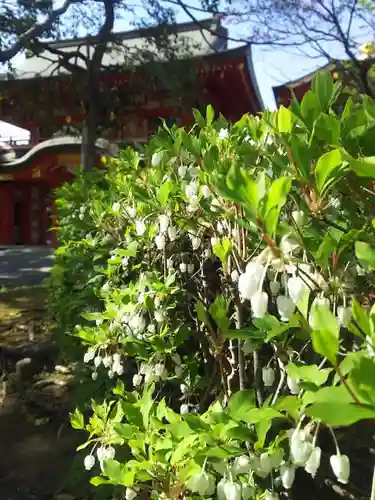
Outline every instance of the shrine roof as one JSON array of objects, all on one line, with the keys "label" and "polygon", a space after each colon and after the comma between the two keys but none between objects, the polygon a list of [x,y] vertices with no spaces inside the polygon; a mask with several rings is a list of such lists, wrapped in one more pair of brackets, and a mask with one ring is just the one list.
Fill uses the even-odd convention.
[{"label": "shrine roof", "polygon": [[[227,44],[228,30],[222,26],[218,18],[210,18],[202,21],[156,27],[118,33],[114,33],[108,45],[108,49],[103,57],[102,70],[111,69],[117,66],[136,65],[153,61],[168,61],[168,56],[173,50],[173,57],[183,59],[194,57],[202,57],[227,50]],[[29,57],[15,68],[15,72],[8,79],[29,79],[39,77],[51,77],[70,73],[59,64],[59,56],[46,50],[40,54]],[[51,48],[67,53],[80,53],[86,57],[92,54],[97,38],[91,37],[54,42],[49,44]],[[167,52],[155,44],[156,38],[164,35],[168,37]],[[71,56],[71,62],[84,68],[84,60],[76,57]],[[6,80],[8,75],[0,75],[0,79]]]}]

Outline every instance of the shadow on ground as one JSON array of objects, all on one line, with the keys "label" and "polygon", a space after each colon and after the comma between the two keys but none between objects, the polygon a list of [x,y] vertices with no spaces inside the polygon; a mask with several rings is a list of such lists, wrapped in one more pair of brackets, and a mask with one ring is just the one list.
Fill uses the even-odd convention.
[{"label": "shadow on ground", "polygon": [[13,247],[0,247],[0,286],[9,286],[32,285],[40,284],[44,279],[48,277],[53,263],[53,252],[51,248],[44,246],[40,247],[36,246],[33,247],[19,246]]}]

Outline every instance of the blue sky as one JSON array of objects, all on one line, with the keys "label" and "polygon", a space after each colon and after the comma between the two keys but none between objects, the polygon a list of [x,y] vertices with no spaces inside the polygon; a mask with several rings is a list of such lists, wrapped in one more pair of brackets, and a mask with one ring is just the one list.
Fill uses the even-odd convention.
[{"label": "blue sky", "polygon": [[[258,84],[260,89],[265,106],[272,109],[276,108],[272,90],[272,87],[286,82],[302,76],[325,64],[327,61],[323,58],[317,60],[296,53],[296,49],[278,48],[263,48],[259,46],[253,46],[252,50],[254,67]],[[0,135],[5,136],[18,136],[26,134],[21,130],[0,122]],[[227,25],[231,38],[243,37],[243,33],[246,33],[246,24],[239,24],[235,26]],[[131,28],[130,19],[126,18],[116,23],[116,31],[122,31]],[[335,57],[343,57],[338,47],[331,47],[330,52]],[[186,14],[182,13],[176,17],[179,23],[190,20]],[[229,41],[229,47],[239,45]],[[192,5],[198,4],[198,0],[193,0]],[[18,57],[17,62],[22,61],[22,57]],[[208,17],[204,15],[197,16],[199,18]]]}]

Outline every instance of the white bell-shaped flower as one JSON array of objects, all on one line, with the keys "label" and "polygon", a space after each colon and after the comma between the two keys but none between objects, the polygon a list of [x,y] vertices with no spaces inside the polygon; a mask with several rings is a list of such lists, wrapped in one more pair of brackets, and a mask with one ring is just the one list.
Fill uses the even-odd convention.
[{"label": "white bell-shaped flower", "polygon": [[291,393],[291,394],[295,395],[299,393],[300,391],[299,379],[298,381],[297,379],[290,377],[292,376],[288,376],[287,379],[287,385]]},{"label": "white bell-shaped flower", "polygon": [[136,234],[139,236],[141,236],[145,234],[146,230],[147,229],[145,224],[143,220],[137,220],[135,224]]},{"label": "white bell-shaped flower", "polygon": [[186,263],[182,262],[183,263],[180,263],[179,267],[181,272],[184,273],[186,273],[188,270],[188,265]]},{"label": "white bell-shaped flower", "polygon": [[91,454],[89,455],[87,455],[84,460],[84,465],[85,469],[89,471],[94,467],[95,463],[95,457]]},{"label": "white bell-shaped flower", "polygon": [[337,317],[339,321],[342,326],[346,326],[350,321],[352,316],[352,311],[351,307],[338,306],[337,311]]},{"label": "white bell-shaped flower", "polygon": [[137,212],[135,207],[127,207],[125,210],[128,216],[133,219],[136,217]]},{"label": "white bell-shaped flower", "polygon": [[99,355],[95,357],[94,362],[95,367],[98,368],[102,362],[102,357]]},{"label": "white bell-shaped flower", "polygon": [[320,307],[330,307],[330,302],[328,298],[324,297],[316,297],[312,304],[310,312],[308,322],[309,320],[309,324],[312,329],[318,329],[318,328],[323,325],[319,325],[319,316],[317,315],[317,311],[318,311]]},{"label": "white bell-shaped flower", "polygon": [[225,500],[241,500],[242,492],[241,485],[235,482],[227,481],[225,481],[223,487],[223,492]]},{"label": "white bell-shaped flower", "polygon": [[199,208],[199,200],[198,196],[194,195],[189,200],[189,204],[187,207],[187,212],[192,213],[198,210]]},{"label": "white bell-shaped flower", "polygon": [[90,349],[85,353],[84,358],[84,362],[87,363],[91,361],[95,358],[96,351],[94,349]]},{"label": "white bell-shaped flower", "polygon": [[116,203],[113,203],[112,207],[112,211],[115,212],[119,212],[121,208],[121,204],[118,202],[114,202]]},{"label": "white bell-shaped flower", "polygon": [[276,303],[279,315],[280,315],[280,319],[283,321],[289,321],[295,310],[295,302],[289,297],[285,295],[281,295],[277,297]]},{"label": "white bell-shaped flower", "polygon": [[246,354],[250,354],[250,353],[254,352],[255,348],[254,344],[249,340],[246,340],[243,345],[242,347],[242,351]]},{"label": "white bell-shaped flower", "polygon": [[181,393],[185,395],[186,394],[189,392],[189,387],[185,384],[180,384],[180,389]]},{"label": "white bell-shaped flower", "polygon": [[305,284],[301,278],[297,276],[292,276],[294,277],[289,278],[287,285],[289,294],[291,298],[294,302],[296,305],[302,298],[304,293],[307,288],[306,284]]},{"label": "white bell-shaped flower", "polygon": [[216,485],[215,477],[213,475],[206,472],[201,472],[196,474],[190,478],[186,485],[188,489],[195,493],[198,493],[200,496],[211,495],[214,493]]},{"label": "white bell-shaped flower", "polygon": [[257,262],[253,261],[247,265],[245,273],[240,275],[238,281],[238,287],[240,295],[243,299],[250,300],[253,295],[258,291],[260,286],[260,282],[264,274],[264,266]]},{"label": "white bell-shaped flower", "polygon": [[191,263],[187,265],[187,271],[189,274],[193,274],[195,268],[193,263]]},{"label": "white bell-shaped flower", "polygon": [[180,178],[184,178],[186,176],[187,170],[187,166],[182,165],[178,167],[178,174]]},{"label": "white bell-shaped flower", "polygon": [[155,243],[156,247],[160,250],[163,250],[165,247],[166,243],[165,238],[164,236],[159,234],[155,238]]},{"label": "white bell-shaped flower", "polygon": [[193,181],[190,182],[190,183],[185,186],[185,194],[189,201],[194,197],[197,196],[198,188],[199,186],[197,182]]},{"label": "white bell-shaped flower", "polygon": [[170,240],[171,241],[175,241],[177,237],[177,228],[174,226],[170,226],[168,229],[168,236]]},{"label": "white bell-shaped flower", "polygon": [[305,470],[314,478],[320,465],[321,459],[321,448],[319,447],[315,447],[312,451],[312,452],[307,462],[306,461]]},{"label": "white bell-shaped flower", "polygon": [[350,472],[350,462],[348,456],[339,454],[333,455],[330,458],[330,463],[334,474],[339,482],[343,484],[347,484],[349,480]]},{"label": "white bell-shaped flower", "polygon": [[206,185],[202,185],[201,189],[202,195],[204,198],[208,198],[211,194],[211,192],[208,186]]},{"label": "white bell-shaped flower", "polygon": [[273,467],[272,463],[272,459],[270,455],[267,453],[262,453],[259,460],[260,470],[261,468],[264,474],[262,477],[265,477],[269,475]]},{"label": "white bell-shaped flower", "polygon": [[189,412],[189,405],[187,404],[182,404],[180,407],[180,413],[181,415],[188,414]]},{"label": "white bell-shaped flower", "polygon": [[98,374],[97,372],[93,372],[91,376],[92,380],[95,381],[98,379]]},{"label": "white bell-shaped flower", "polygon": [[133,499],[137,496],[137,492],[134,489],[127,487],[126,489],[125,496],[125,500],[135,500]]},{"label": "white bell-shaped flower", "polygon": [[263,367],[262,370],[262,378],[263,382],[266,387],[270,387],[274,384],[275,380],[275,371],[270,367]]},{"label": "white bell-shaped flower", "polygon": [[232,469],[234,474],[246,474],[250,472],[251,466],[249,457],[245,455],[236,458],[233,464]]},{"label": "white bell-shaped flower", "polygon": [[279,500],[279,496],[276,492],[272,492],[268,491],[267,490],[266,495],[264,500]]},{"label": "white bell-shaped flower", "polygon": [[290,449],[291,455],[293,462],[296,466],[305,466],[313,450],[313,447],[311,443],[307,438],[304,432],[299,429],[295,429],[292,433],[290,439]]},{"label": "white bell-shaped flower", "polygon": [[163,214],[158,217],[159,223],[159,227],[160,233],[165,233],[167,230],[170,223],[170,219],[168,215]]},{"label": "white bell-shaped flower", "polygon": [[241,490],[243,500],[249,500],[255,496],[255,488],[252,486],[248,484],[242,483],[241,486],[242,492]]},{"label": "white bell-shaped flower", "polygon": [[157,152],[152,155],[151,164],[153,167],[157,167],[160,163],[162,159],[162,154],[159,152]]},{"label": "white bell-shaped flower", "polygon": [[229,137],[229,133],[228,129],[224,128],[221,128],[219,132],[219,134],[218,134],[220,139],[223,140],[227,139]]},{"label": "white bell-shaped flower", "polygon": [[268,303],[268,296],[266,292],[258,291],[256,293],[252,295],[250,300],[251,304],[252,313],[255,318],[261,318],[267,313]]},{"label": "white bell-shaped flower", "polygon": [[233,283],[237,282],[239,279],[239,274],[237,270],[236,269],[231,272],[231,279]]},{"label": "white bell-shaped flower", "polygon": [[304,212],[300,210],[295,210],[297,211],[292,211],[292,217],[294,220],[296,224],[296,225],[301,227],[306,224],[307,220],[307,218]]},{"label": "white bell-shaped flower", "polygon": [[107,355],[106,356],[102,358],[104,359],[102,361],[103,365],[105,368],[109,368],[113,362],[112,357],[113,356]]},{"label": "white bell-shaped flower", "polygon": [[195,251],[196,250],[198,250],[201,245],[201,238],[197,237],[199,236],[195,236],[191,238],[192,249]]},{"label": "white bell-shaped flower", "polygon": [[154,317],[157,323],[162,323],[166,321],[167,317],[167,316],[164,310],[155,310],[154,313]]},{"label": "white bell-shaped flower", "polygon": [[293,464],[285,463],[280,466],[280,475],[283,487],[286,489],[290,489],[292,487],[295,477],[295,467]]},{"label": "white bell-shaped flower", "polygon": [[142,375],[138,373],[133,376],[133,386],[135,387],[139,387],[141,384],[143,379]]}]

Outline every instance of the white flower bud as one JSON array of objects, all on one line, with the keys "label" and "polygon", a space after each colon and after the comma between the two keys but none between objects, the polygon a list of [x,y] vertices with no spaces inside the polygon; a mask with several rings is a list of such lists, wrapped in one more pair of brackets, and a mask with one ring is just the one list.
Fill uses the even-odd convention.
[{"label": "white flower bud", "polygon": [[262,378],[263,382],[266,387],[270,387],[274,384],[275,378],[275,374],[274,370],[270,367],[263,367],[262,370]]},{"label": "white flower bud", "polygon": [[198,210],[199,206],[199,198],[195,195],[189,199],[189,204],[187,207],[187,211],[190,213],[192,213]]},{"label": "white flower bud", "polygon": [[312,444],[306,438],[305,433],[298,429],[295,429],[291,435],[290,440],[290,449],[291,455],[293,462],[296,466],[305,466],[312,452],[313,448]]},{"label": "white flower bud", "polygon": [[181,359],[180,355],[176,352],[174,353],[172,353],[171,356],[172,361],[177,365],[181,365]]},{"label": "white flower bud", "polygon": [[275,492],[271,492],[267,491],[265,498],[265,500],[279,500],[279,495]]},{"label": "white flower bud", "polygon": [[89,471],[94,467],[95,463],[95,458],[94,456],[90,454],[91,455],[87,455],[84,460],[84,465],[85,469]]},{"label": "white flower bud", "polygon": [[189,391],[189,387],[185,384],[181,384],[180,386],[180,390],[182,394],[187,394]]},{"label": "white flower bud", "polygon": [[95,381],[96,381],[98,377],[98,373],[97,372],[93,372],[91,375],[92,380]]},{"label": "white flower bud", "polygon": [[287,384],[290,391],[294,396],[300,392],[300,387],[298,382],[299,381],[289,376],[287,378]]},{"label": "white flower bud", "polygon": [[278,312],[282,321],[289,321],[294,312],[296,307],[294,302],[290,297],[281,295],[279,296],[278,296],[276,301]]},{"label": "white flower bud", "polygon": [[161,310],[158,310],[154,311],[154,316],[155,320],[159,323],[161,323],[165,322],[167,317],[165,311]]},{"label": "white flower bud", "polygon": [[282,484],[285,489],[289,489],[292,487],[295,477],[295,466],[291,464],[282,464],[280,468],[280,473]]},{"label": "white flower bud", "polygon": [[289,278],[287,285],[288,291],[291,298],[296,305],[302,298],[304,293],[307,288],[306,284],[303,281],[300,277],[296,276]]},{"label": "white flower bud", "polygon": [[350,321],[352,316],[352,311],[350,307],[346,307],[340,306],[337,309],[337,319],[338,317],[340,323],[342,326],[346,326]]},{"label": "white flower bud", "polygon": [[168,236],[170,240],[171,241],[175,241],[177,237],[177,228],[173,226],[170,226],[168,229]]},{"label": "white flower bud", "polygon": [[214,476],[205,472],[201,472],[196,474],[190,478],[186,485],[188,489],[195,493],[197,493],[201,496],[210,495],[214,494],[216,483]]},{"label": "white flower bud", "polygon": [[206,248],[204,252],[204,256],[206,259],[210,259],[212,257],[212,253],[211,249],[207,248],[207,250]]},{"label": "white flower bud", "polygon": [[99,367],[102,362],[102,357],[99,355],[95,357],[94,362],[95,367]]},{"label": "white flower bud", "polygon": [[108,376],[111,380],[114,376],[114,373],[112,369],[111,369],[109,370],[108,371]]},{"label": "white flower bud", "polygon": [[168,270],[172,270],[174,267],[174,263],[172,258],[168,258],[167,261],[167,268]]},{"label": "white flower bud", "polygon": [[292,213],[292,217],[294,220],[297,226],[298,226],[302,227],[307,221],[307,217],[306,217],[304,212],[302,211],[293,211]]},{"label": "white flower bud", "polygon": [[218,134],[220,139],[223,140],[227,139],[229,137],[229,133],[228,129],[221,128],[219,132],[219,134]]},{"label": "white flower bud", "polygon": [[90,349],[85,353],[84,358],[84,362],[87,363],[93,360],[95,356],[96,353],[94,349]]},{"label": "white flower bud", "polygon": [[141,221],[136,221],[135,228],[136,230],[136,234],[139,236],[141,236],[145,234],[146,230],[147,229],[145,224],[144,221],[140,220]]},{"label": "white flower bud", "polygon": [[242,492],[241,485],[237,483],[229,481],[226,481],[223,487],[223,491],[226,500],[241,500]]},{"label": "white flower bud", "polygon": [[239,276],[238,285],[240,295],[244,299],[250,300],[253,295],[259,290],[260,282],[264,274],[264,266],[259,263],[255,261],[251,261],[247,266],[245,272]]},{"label": "white flower bud", "polygon": [[104,453],[104,460],[113,460],[115,456],[115,451],[114,447],[110,446],[109,446],[105,448]]},{"label": "white flower bud", "polygon": [[139,387],[141,384],[143,379],[142,375],[138,373],[133,376],[133,386],[135,387]]},{"label": "white flower bud", "polygon": [[189,412],[189,408],[188,404],[182,404],[180,407],[180,413],[181,415],[186,414],[190,413]]},{"label": "white flower bud", "polygon": [[314,478],[320,465],[321,457],[321,448],[319,447],[315,447],[312,452],[307,462],[306,461],[305,470]]},{"label": "white flower bud", "polygon": [[132,219],[136,217],[137,211],[136,213],[136,208],[134,207],[127,207],[126,210],[127,215],[131,218],[132,218]]},{"label": "white flower bud", "polygon": [[249,500],[255,496],[255,488],[245,483],[241,483],[242,492],[242,499],[245,500]]},{"label": "white flower bud", "polygon": [[330,456],[330,463],[333,471],[338,481],[343,484],[347,484],[349,480],[350,472],[350,463],[349,458],[345,455],[338,454]]},{"label": "white flower bud", "polygon": [[109,368],[111,366],[112,362],[112,356],[108,355],[106,355],[103,359],[103,365],[105,368]]},{"label": "white flower bud", "polygon": [[179,267],[181,272],[184,273],[186,273],[188,269],[188,267],[186,263],[182,262],[183,263],[180,263]]},{"label": "white flower bud", "polygon": [[262,453],[260,456],[260,462],[259,460],[260,467],[266,476],[271,472],[272,468],[272,461],[271,456],[267,453]]},{"label": "white flower bud", "polygon": [[[151,164],[153,167],[157,167],[160,163],[162,158],[162,154],[159,152],[152,154]],[[127,500],[129,500],[128,498]]]},{"label": "white flower bud", "polygon": [[246,340],[243,345],[242,348],[242,349],[245,354],[249,354],[253,352],[254,350],[254,345],[250,340]]},{"label": "white flower bud", "polygon": [[155,244],[157,248],[157,249],[162,250],[165,248],[165,244],[166,244],[164,236],[159,234],[155,238]]},{"label": "white flower bud", "polygon": [[184,178],[186,175],[187,171],[187,167],[182,165],[178,167],[178,176],[182,178]]},{"label": "white flower bud", "polygon": [[197,196],[198,188],[198,184],[194,181],[193,181],[186,185],[185,190],[185,194],[189,201],[193,198]]},{"label": "white flower bud", "polygon": [[199,237],[195,236],[191,239],[192,248],[194,251],[199,249],[199,248],[201,244],[201,239]]},{"label": "white flower bud", "polygon": [[119,212],[121,208],[121,204],[118,202],[114,202],[116,203],[113,203],[112,207],[112,211],[115,212]]},{"label": "white flower bud", "polygon": [[128,500],[135,500],[133,499],[137,496],[137,492],[134,489],[127,487],[126,490],[125,495],[125,499]]},{"label": "white flower bud", "polygon": [[257,291],[254,295],[252,295],[250,300],[253,316],[256,318],[261,318],[267,313],[268,303],[268,296],[266,292]]},{"label": "white flower bud", "polygon": [[160,378],[164,377],[165,373],[165,368],[164,364],[160,363],[156,363],[154,367],[154,372],[156,376],[156,377]]},{"label": "white flower bud", "polygon": [[193,274],[194,270],[194,264],[191,263],[187,265],[187,270],[188,274]]},{"label": "white flower bud", "polygon": [[201,189],[202,195],[205,198],[209,197],[211,194],[211,192],[208,186],[206,185],[202,185]]},{"label": "white flower bud", "polygon": [[188,169],[188,172],[191,177],[195,177],[196,176],[198,172],[198,168],[194,166],[190,166]]},{"label": "white flower bud", "polygon": [[162,233],[166,232],[170,223],[170,219],[169,216],[165,215],[161,215],[157,218],[159,219],[159,223],[160,233]]},{"label": "white flower bud", "polygon": [[319,328],[319,317],[317,314],[317,310],[321,307],[330,307],[330,302],[328,298],[322,297],[316,297],[312,304],[310,312],[308,321],[309,321],[310,328],[315,329]]},{"label": "white flower bud", "polygon": [[273,296],[275,296],[279,293],[280,289],[280,282],[276,281],[274,281],[270,283],[270,289]]},{"label": "white flower bud", "polygon": [[236,474],[246,474],[250,472],[251,466],[249,457],[245,455],[236,458],[233,465],[233,473]]},{"label": "white flower bud", "polygon": [[237,282],[239,280],[239,276],[240,276],[238,271],[236,269],[231,272],[231,279],[233,283]]}]

